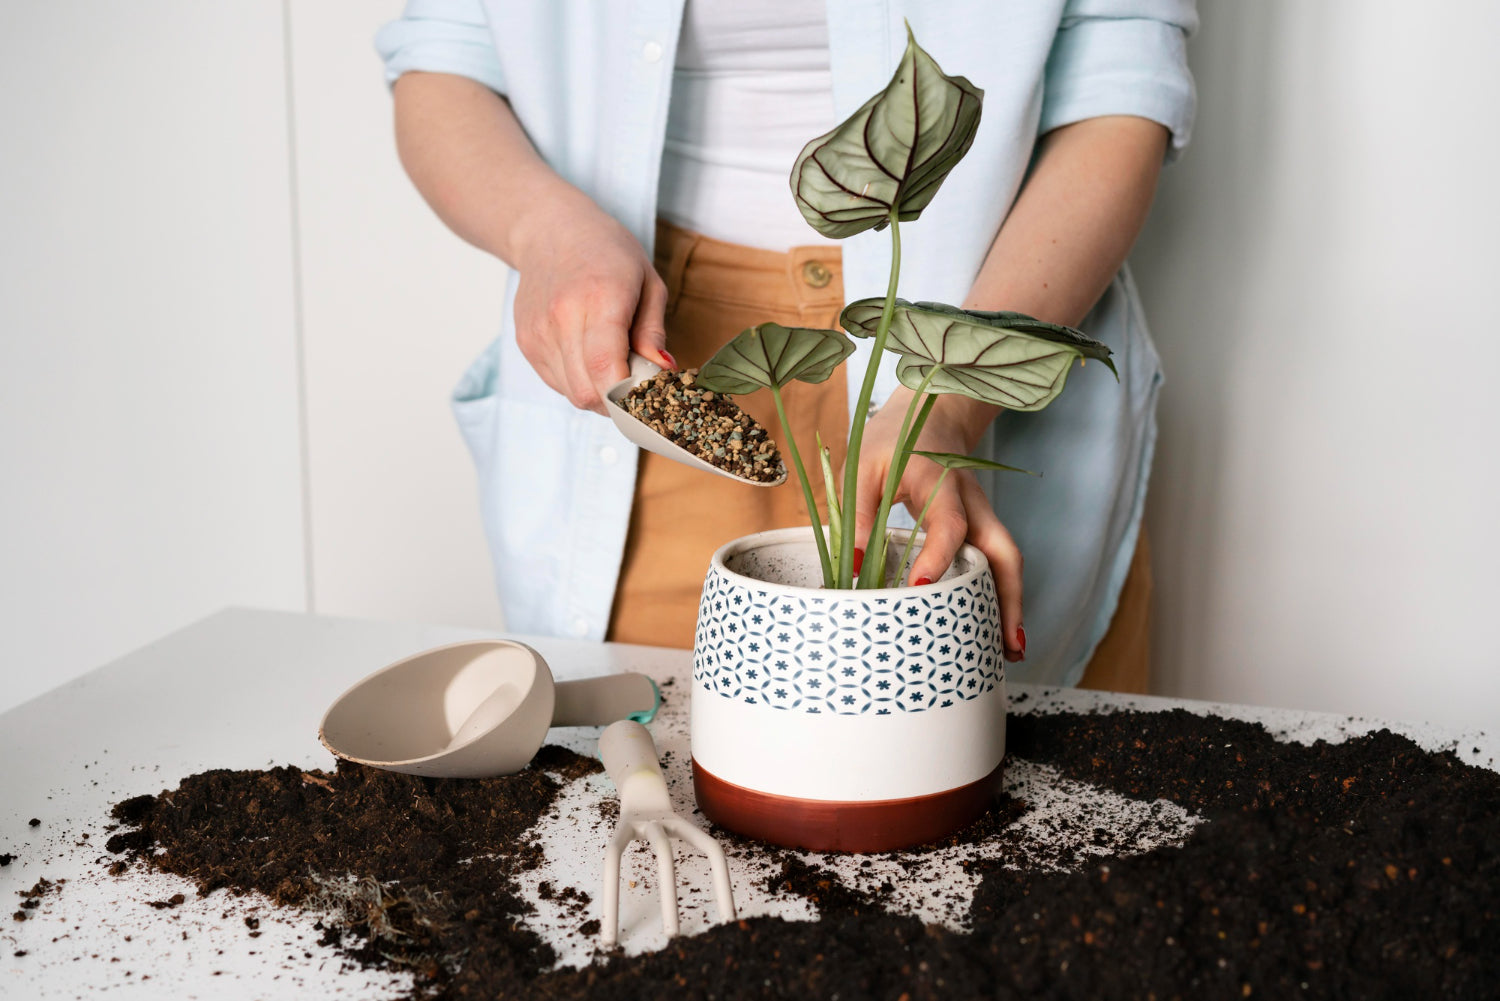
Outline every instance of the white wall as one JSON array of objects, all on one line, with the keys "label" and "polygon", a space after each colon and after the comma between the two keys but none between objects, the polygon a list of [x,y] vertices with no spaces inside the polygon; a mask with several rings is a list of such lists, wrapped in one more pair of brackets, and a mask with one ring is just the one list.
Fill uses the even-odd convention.
[{"label": "white wall", "polygon": [[1202,0],[1203,30],[1189,48],[1200,87],[1200,122],[1193,146],[1164,179],[1153,220],[1133,259],[1167,371],[1159,454],[1149,505],[1160,601],[1156,620],[1158,685],[1171,694],[1500,726],[1500,658],[1493,629],[1500,603],[1500,520],[1500,340],[1490,328],[1500,253],[1500,139],[1493,129],[1500,74],[1492,43],[1500,34],[1500,6],[1475,1],[1416,8],[1393,0],[1243,2]]},{"label": "white wall", "polygon": [[182,0],[105,4],[70,1],[7,6],[5,55],[0,66],[0,318],[0,710],[230,603],[301,609],[305,603],[297,377],[282,20],[277,6],[251,0],[205,4]]},{"label": "white wall", "polygon": [[290,5],[304,341],[307,380],[313,606],[317,612],[498,628],[502,623],[478,512],[472,466],[446,402],[463,368],[499,330],[504,268],[448,233],[405,177],[395,156],[391,109],[372,39],[380,24],[401,12],[401,0],[295,0]]},{"label": "white wall", "polygon": [[[0,81],[11,99],[0,116],[0,709],[229,602],[489,627],[499,624],[474,503],[472,476],[446,409],[448,387],[499,322],[499,269],[442,231],[398,172],[371,35],[400,0],[296,0],[205,4],[163,0],[121,6],[60,0],[14,11]],[[1500,661],[1486,628],[1500,590],[1488,568],[1500,561],[1496,522],[1499,341],[1486,330],[1500,216],[1500,147],[1489,131],[1500,71],[1486,44],[1500,30],[1500,7],[1452,0],[1438,13],[1375,0],[1202,0],[1204,28],[1191,47],[1202,96],[1199,132],[1185,160],[1171,169],[1134,262],[1168,371],[1150,516],[1158,565],[1157,688],[1174,694],[1500,726]],[[299,363],[306,374],[305,420],[299,419]]]}]

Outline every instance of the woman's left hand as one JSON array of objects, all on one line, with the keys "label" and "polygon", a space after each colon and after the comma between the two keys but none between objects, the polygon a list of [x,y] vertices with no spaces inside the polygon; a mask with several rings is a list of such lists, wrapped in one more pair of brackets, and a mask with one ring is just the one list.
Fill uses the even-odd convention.
[{"label": "woman's left hand", "polygon": [[[926,540],[914,560],[907,583],[924,584],[942,577],[965,540],[974,544],[988,559],[998,590],[1006,659],[1016,662],[1024,658],[1025,636],[1022,621],[1022,555],[971,471],[952,471],[946,476],[926,515]],[[859,487],[855,508],[855,545],[863,551],[897,447],[902,422],[914,393],[901,386],[866,425],[859,461]],[[970,454],[998,409],[955,395],[941,395],[933,407],[917,444],[925,451]],[[915,517],[929,498],[943,470],[928,458],[912,455],[895,495],[896,503],[905,503]]]}]

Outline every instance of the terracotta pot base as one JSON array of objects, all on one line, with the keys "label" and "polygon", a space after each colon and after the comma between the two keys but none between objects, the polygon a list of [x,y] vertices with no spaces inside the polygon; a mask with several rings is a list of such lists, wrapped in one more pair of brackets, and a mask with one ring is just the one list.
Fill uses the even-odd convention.
[{"label": "terracotta pot base", "polygon": [[1004,761],[981,780],[941,792],[917,797],[874,801],[829,801],[776,796],[729,783],[707,771],[694,759],[692,763],[695,795],[699,808],[712,822],[740,834],[782,846],[816,851],[881,852],[909,847],[941,838],[980,818],[1000,791]]}]

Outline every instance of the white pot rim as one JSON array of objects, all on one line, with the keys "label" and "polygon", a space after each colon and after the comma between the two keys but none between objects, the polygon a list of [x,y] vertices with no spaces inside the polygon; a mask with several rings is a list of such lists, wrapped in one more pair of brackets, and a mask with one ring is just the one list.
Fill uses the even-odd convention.
[{"label": "white pot rim", "polygon": [[[943,578],[921,587],[906,585],[891,588],[851,589],[798,586],[766,581],[737,572],[727,566],[727,558],[765,546],[804,541],[810,546],[814,545],[811,525],[755,533],[732,540],[714,552],[711,561],[712,569],[736,580],[751,582],[756,586],[780,593],[820,597],[843,596],[865,598],[886,598],[911,594],[930,588],[950,588],[973,582],[990,569],[985,555],[971,543],[964,542],[955,557],[962,555],[972,560],[973,568],[963,574]],[[914,530],[892,528],[889,533],[893,540],[904,541]]]}]

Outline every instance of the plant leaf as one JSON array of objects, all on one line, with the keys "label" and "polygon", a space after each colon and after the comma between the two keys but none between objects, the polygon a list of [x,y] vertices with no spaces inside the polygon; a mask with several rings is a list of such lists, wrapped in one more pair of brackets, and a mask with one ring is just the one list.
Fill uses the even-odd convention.
[{"label": "plant leaf", "polygon": [[1040,473],[1006,465],[977,457],[953,453],[933,452],[913,449],[911,454],[925,457],[932,460],[942,467],[949,470],[982,469],[1000,471],[1011,471],[1041,477]]},{"label": "plant leaf", "polygon": [[828,517],[830,551],[836,572],[840,551],[842,528],[842,514],[829,449],[823,445],[820,434],[815,431],[815,439],[819,454],[822,472],[825,483],[825,493]]},{"label": "plant leaf", "polygon": [[837,367],[854,349],[854,343],[841,331],[807,328],[791,328],[768,322],[744,330],[721,348],[701,369],[695,383],[714,392],[741,394],[773,386],[779,388],[794,380],[815,384],[826,381]]},{"label": "plant leaf", "polygon": [[887,225],[893,205],[901,222],[918,218],[950,171],[970,149],[979,121],[983,92],[962,76],[946,76],[936,62],[916,43],[908,25],[908,45],[888,85],[839,126],[807,144],[797,158],[791,174],[791,187],[800,212],[818,232],[835,240]]},{"label": "plant leaf", "polygon": [[[1048,323],[1017,312],[964,310],[941,303],[896,301],[886,348],[903,356],[896,369],[897,378],[909,388],[918,389],[931,372],[928,393],[957,393],[1015,411],[1040,411],[1061,393],[1074,361],[1091,358],[1101,361],[1119,378],[1108,347],[1075,329]],[[841,314],[841,323],[853,336],[874,337],[885,301],[879,297],[850,303]]]}]

